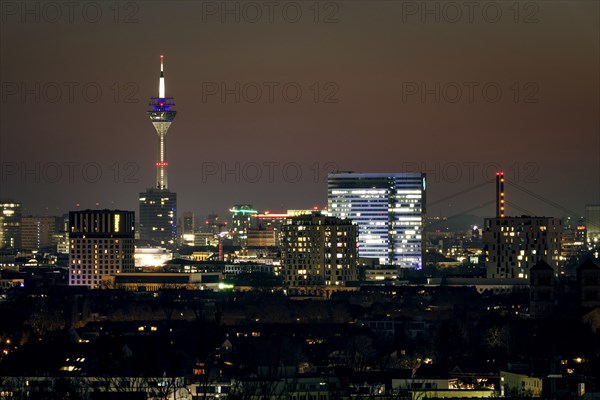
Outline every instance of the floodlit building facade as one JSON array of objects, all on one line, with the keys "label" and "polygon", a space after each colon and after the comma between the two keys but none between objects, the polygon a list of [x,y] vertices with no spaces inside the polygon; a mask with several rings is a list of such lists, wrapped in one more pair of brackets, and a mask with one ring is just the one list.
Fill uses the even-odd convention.
[{"label": "floodlit building facade", "polygon": [[279,246],[280,242],[280,232],[272,228],[268,229],[252,229],[248,230],[247,239],[247,247],[272,247]]},{"label": "floodlit building facade", "polygon": [[172,251],[166,248],[162,247],[136,247],[134,253],[134,261],[135,267],[139,268],[152,267],[160,267],[165,265],[169,261],[173,259]]}]

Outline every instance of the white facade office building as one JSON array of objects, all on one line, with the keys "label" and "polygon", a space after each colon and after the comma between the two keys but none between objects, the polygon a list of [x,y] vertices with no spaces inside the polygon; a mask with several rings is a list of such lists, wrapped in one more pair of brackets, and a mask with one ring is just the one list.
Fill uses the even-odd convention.
[{"label": "white facade office building", "polygon": [[424,173],[361,173],[345,172],[328,174],[328,214],[343,219],[348,219],[358,226],[358,252],[360,258],[375,258],[383,265],[395,265],[405,268],[421,269],[423,265],[425,207],[426,203],[426,179]]}]

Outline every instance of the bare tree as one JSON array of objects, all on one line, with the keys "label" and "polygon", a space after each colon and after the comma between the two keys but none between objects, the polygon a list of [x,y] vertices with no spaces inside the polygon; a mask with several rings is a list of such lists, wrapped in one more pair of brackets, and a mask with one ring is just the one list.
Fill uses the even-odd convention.
[{"label": "bare tree", "polygon": [[493,326],[485,331],[485,341],[488,346],[493,349],[497,349],[503,351],[508,350],[509,344],[509,330],[507,326]]},{"label": "bare tree", "polygon": [[41,301],[34,313],[29,317],[25,323],[26,325],[30,326],[34,334],[40,337],[44,336],[46,333],[64,328],[65,324],[64,317],[61,311],[55,307],[49,306],[47,297]]}]

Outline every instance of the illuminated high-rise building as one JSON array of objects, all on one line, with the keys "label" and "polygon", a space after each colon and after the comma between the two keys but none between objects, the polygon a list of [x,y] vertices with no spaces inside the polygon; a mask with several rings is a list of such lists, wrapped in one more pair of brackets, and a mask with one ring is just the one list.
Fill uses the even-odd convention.
[{"label": "illuminated high-rise building", "polygon": [[566,261],[582,255],[586,248],[586,225],[566,226],[566,223],[562,232],[561,253],[561,260]]},{"label": "illuminated high-rise building", "polygon": [[177,237],[177,198],[176,193],[169,191],[167,170],[168,164],[166,153],[166,138],[167,132],[176,115],[176,111],[171,109],[174,105],[172,97],[166,97],[164,70],[164,56],[160,55],[160,61],[159,96],[151,98],[150,104],[152,108],[148,113],[158,136],[158,150],[156,165],[156,186],[139,195],[140,204],[139,227],[141,240],[158,245],[175,246]]},{"label": "illuminated high-rise building", "polygon": [[134,272],[134,212],[117,210],[83,210],[69,213],[69,286],[86,286],[92,288],[100,287],[103,276],[125,272]]},{"label": "illuminated high-rise building", "polygon": [[187,211],[182,213],[182,218],[180,221],[180,236],[181,234],[180,243],[181,245],[194,246],[195,234],[195,216],[194,212]]},{"label": "illuminated high-rise building", "polygon": [[23,249],[34,250],[38,250],[49,247],[55,247],[57,244],[57,226],[59,229],[60,218],[48,216],[43,216],[39,217],[35,216],[27,216],[22,218],[21,231],[21,246]]},{"label": "illuminated high-rise building", "polygon": [[348,219],[358,226],[358,252],[360,257],[376,259],[383,265],[394,265],[404,268],[420,269],[423,265],[424,231],[426,196],[426,182],[424,173],[361,173],[345,172],[328,174],[328,214],[343,219]]},{"label": "illuminated high-rise building", "polygon": [[150,189],[140,194],[139,200],[140,204],[140,220],[139,224],[140,234],[140,240],[147,242],[146,244],[173,247],[176,243],[177,234],[176,219],[176,203],[177,205],[176,193],[167,190]]},{"label": "illuminated high-rise building", "polygon": [[328,286],[335,285],[344,286],[350,281],[358,280],[356,240],[357,236],[357,226],[350,221],[334,217],[324,216],[316,213],[311,215],[304,215],[288,218],[282,228],[281,263],[281,274],[285,283],[290,286]]},{"label": "illuminated high-rise building", "polygon": [[62,254],[69,254],[69,224],[69,214],[64,214],[61,216],[56,218],[56,232],[54,235],[53,243],[56,243],[56,247],[57,253]]},{"label": "illuminated high-rise building", "polygon": [[251,225],[251,217],[258,214],[258,211],[253,209],[251,204],[239,204],[234,206],[229,210],[232,214],[232,227],[231,227],[234,245],[246,246],[248,231]]},{"label": "illuminated high-rise building", "polygon": [[21,247],[21,233],[22,211],[22,204],[13,200],[5,199],[0,201],[0,249],[17,249]]},{"label": "illuminated high-rise building", "polygon": [[488,278],[530,279],[530,269],[540,261],[546,262],[554,271],[555,275],[561,274],[561,238],[563,227],[560,218],[520,216],[522,217],[507,217],[485,218],[483,235],[485,262]]}]

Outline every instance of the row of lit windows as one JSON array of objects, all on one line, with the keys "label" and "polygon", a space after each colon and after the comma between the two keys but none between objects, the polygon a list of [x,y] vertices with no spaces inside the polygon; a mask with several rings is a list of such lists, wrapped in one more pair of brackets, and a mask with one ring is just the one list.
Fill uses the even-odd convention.
[{"label": "row of lit windows", "polygon": [[76,279],[78,280],[71,280],[71,285],[91,285],[96,284],[100,281],[96,280],[89,280],[81,279],[83,280]]}]

